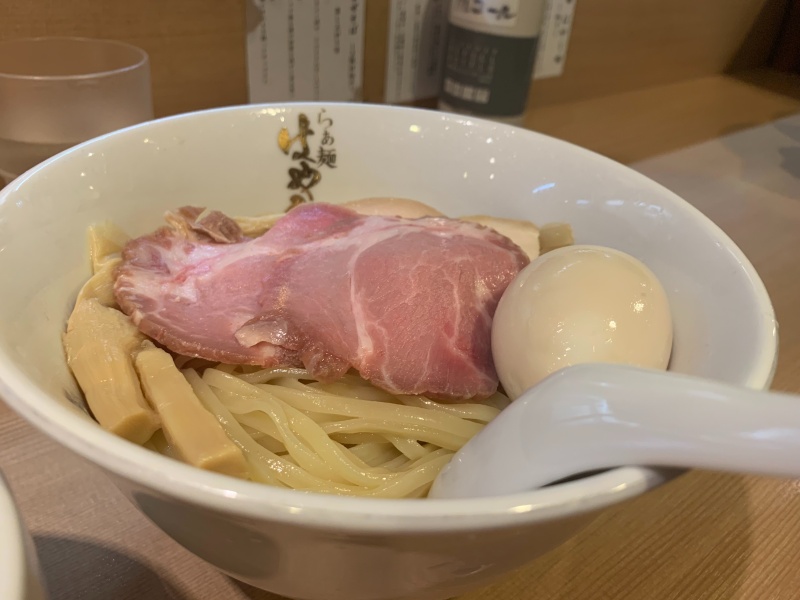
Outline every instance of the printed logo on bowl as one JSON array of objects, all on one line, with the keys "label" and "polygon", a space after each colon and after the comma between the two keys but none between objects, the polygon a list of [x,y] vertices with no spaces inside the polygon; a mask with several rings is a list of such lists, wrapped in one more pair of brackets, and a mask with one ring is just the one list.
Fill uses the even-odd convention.
[{"label": "printed logo on bowl", "polygon": [[304,112],[298,115],[297,129],[294,135],[285,127],[280,129],[278,136],[278,145],[284,154],[291,157],[292,165],[288,170],[289,180],[287,188],[295,192],[290,197],[289,209],[306,202],[314,201],[312,189],[320,183],[325,169],[337,168],[337,152],[335,146],[335,139],[332,132],[334,122],[325,109],[321,108],[314,118],[314,123]]}]

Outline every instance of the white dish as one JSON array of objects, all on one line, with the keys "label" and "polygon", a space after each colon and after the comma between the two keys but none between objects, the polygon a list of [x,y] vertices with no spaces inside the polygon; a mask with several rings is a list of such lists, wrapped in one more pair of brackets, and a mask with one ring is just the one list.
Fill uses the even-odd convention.
[{"label": "white dish", "polygon": [[414,197],[452,215],[479,213],[572,223],[578,242],[611,246],[640,258],[661,280],[670,299],[676,329],[671,369],[759,389],[769,385],[776,360],[776,324],[768,295],[750,263],[716,225],[671,192],[617,163],[566,143],[508,126],[429,111],[360,105],[298,104],[221,109],[160,120],[111,134],[72,149],[29,171],[0,193],[0,395],[25,418],[59,442],[104,468],[138,508],[178,542],[234,577],[286,597],[317,599],[449,598],[486,583],[558,545],[608,505],[628,499],[665,481],[665,473],[638,467],[623,468],[538,491],[504,497],[451,501],[388,501],[324,496],[277,489],[197,470],[131,444],[102,430],[71,400],[80,396],[64,362],[59,337],[78,288],[89,275],[84,238],[87,225],[109,218],[136,235],[159,226],[164,209],[190,203],[244,215],[284,210],[294,192],[286,187],[302,173],[301,143],[295,142],[286,155],[277,145],[281,129],[288,141],[298,132],[300,114],[306,115],[311,131],[307,164],[335,148],[335,165],[315,165],[322,178],[309,190],[317,200],[340,202],[366,196]]},{"label": "white dish", "polygon": [[0,473],[0,597],[4,600],[45,600],[46,596],[40,578],[40,570],[32,540],[17,508],[12,494],[4,477]]}]

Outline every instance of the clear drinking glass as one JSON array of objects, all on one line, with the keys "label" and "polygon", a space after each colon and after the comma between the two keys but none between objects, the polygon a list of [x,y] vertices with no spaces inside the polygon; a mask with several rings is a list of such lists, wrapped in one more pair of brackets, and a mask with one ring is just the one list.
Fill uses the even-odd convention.
[{"label": "clear drinking glass", "polygon": [[78,38],[33,38],[0,42],[0,177],[9,181],[45,159],[75,144],[126,126],[153,119],[149,61],[148,55],[137,47],[115,41]]}]

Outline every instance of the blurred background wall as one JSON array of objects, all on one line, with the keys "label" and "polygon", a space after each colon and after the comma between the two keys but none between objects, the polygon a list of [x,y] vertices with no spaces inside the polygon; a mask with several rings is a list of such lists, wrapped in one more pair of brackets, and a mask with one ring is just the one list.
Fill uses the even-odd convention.
[{"label": "blurred background wall", "polygon": [[[538,81],[532,94],[532,102],[542,105],[580,100],[693,78],[765,65],[769,61],[790,3],[785,0],[578,0],[565,70],[561,77]],[[0,39],[52,35],[103,37],[128,41],[145,49],[151,54],[156,114],[162,115],[247,101],[245,52],[246,0],[8,0],[0,0]],[[389,0],[367,0],[365,53],[364,100],[379,102],[383,97]]]}]

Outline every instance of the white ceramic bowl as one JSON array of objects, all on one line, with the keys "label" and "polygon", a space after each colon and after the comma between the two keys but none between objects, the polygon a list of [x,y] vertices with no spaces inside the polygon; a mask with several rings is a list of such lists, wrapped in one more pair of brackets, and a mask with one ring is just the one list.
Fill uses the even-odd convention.
[{"label": "white ceramic bowl", "polygon": [[45,600],[45,592],[40,580],[40,570],[32,539],[16,507],[13,496],[4,477],[0,473],[0,597],[4,600]]},{"label": "white ceramic bowl", "polygon": [[753,267],[722,231],[676,195],[617,163],[563,142],[512,127],[434,112],[360,105],[300,104],[221,109],[161,120],[108,135],[72,149],[31,170],[0,194],[0,396],[46,434],[105,469],[136,506],[179,543],[229,574],[255,586],[290,597],[319,600],[427,599],[451,597],[486,583],[558,545],[604,507],[641,493],[665,480],[662,472],[636,467],[621,468],[578,481],[514,496],[460,501],[389,501],[334,497],[276,489],[197,470],[131,444],[100,429],[73,401],[80,396],[62,357],[60,335],[78,288],[89,275],[84,233],[89,224],[109,218],[137,235],[159,226],[164,209],[192,203],[243,215],[278,211],[288,206],[292,179],[303,185],[303,148],[298,139],[285,155],[278,144],[281,129],[285,143],[299,133],[300,114],[308,118],[308,164],[322,176],[310,190],[316,200],[334,202],[369,196],[411,196],[452,215],[481,213],[572,223],[578,242],[611,246],[638,256],[660,277],[670,297],[676,327],[672,369],[760,389],[769,384],[776,356],[776,327],[769,299]]}]

